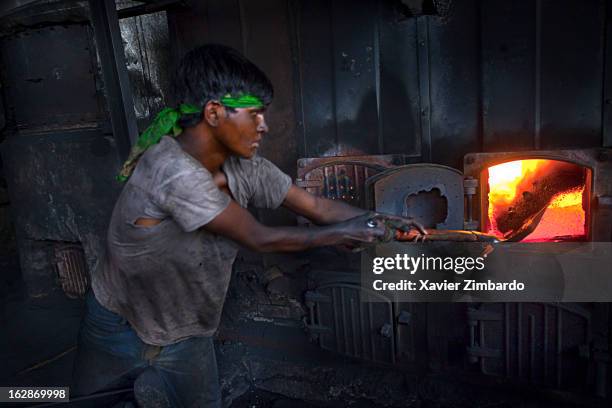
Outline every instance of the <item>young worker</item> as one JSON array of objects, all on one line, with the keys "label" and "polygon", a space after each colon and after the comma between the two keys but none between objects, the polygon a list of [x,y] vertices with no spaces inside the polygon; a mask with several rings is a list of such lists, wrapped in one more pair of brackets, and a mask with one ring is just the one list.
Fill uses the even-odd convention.
[{"label": "young worker", "polygon": [[[268,130],[264,113],[273,96],[272,85],[264,73],[235,50],[219,45],[208,45],[190,51],[180,63],[175,80],[176,93],[182,104],[177,110],[165,108],[135,146],[119,177],[127,182],[114,208],[107,237],[107,251],[92,274],[92,290],[87,297],[87,311],[80,330],[72,393],[80,395],[132,386],[139,406],[219,407],[221,399],[212,337],[218,325],[230,278],[232,265],[240,245],[256,251],[298,251],[320,246],[371,243],[389,236],[388,220],[423,230],[410,220],[370,213],[343,203],[313,196],[292,184],[290,177],[256,153]],[[259,208],[276,208],[281,205],[312,220],[318,227],[268,227],[259,223],[246,208],[250,204]]]}]

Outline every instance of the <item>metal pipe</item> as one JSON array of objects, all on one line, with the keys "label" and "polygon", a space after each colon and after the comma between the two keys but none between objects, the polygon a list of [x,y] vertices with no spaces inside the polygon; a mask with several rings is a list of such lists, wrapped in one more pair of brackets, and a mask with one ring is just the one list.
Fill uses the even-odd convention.
[{"label": "metal pipe", "polygon": [[89,0],[91,19],[101,64],[105,90],[110,116],[113,133],[122,160],[126,159],[132,145],[136,142],[138,135],[134,106],[125,60],[124,50],[119,27],[114,0]]}]

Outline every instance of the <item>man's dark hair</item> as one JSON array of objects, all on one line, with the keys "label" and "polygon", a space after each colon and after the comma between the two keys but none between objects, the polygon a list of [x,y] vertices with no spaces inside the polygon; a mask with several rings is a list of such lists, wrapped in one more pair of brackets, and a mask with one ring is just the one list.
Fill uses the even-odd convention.
[{"label": "man's dark hair", "polygon": [[[192,104],[203,108],[209,100],[218,100],[227,94],[236,97],[242,94],[250,94],[260,98],[265,105],[269,104],[273,97],[273,87],[267,76],[254,64],[236,50],[227,46],[215,44],[209,44],[191,50],[182,59],[176,72],[174,80],[174,91],[175,97],[179,104],[184,103]],[[199,114],[186,115],[178,122],[181,127],[194,126],[201,118]]]}]

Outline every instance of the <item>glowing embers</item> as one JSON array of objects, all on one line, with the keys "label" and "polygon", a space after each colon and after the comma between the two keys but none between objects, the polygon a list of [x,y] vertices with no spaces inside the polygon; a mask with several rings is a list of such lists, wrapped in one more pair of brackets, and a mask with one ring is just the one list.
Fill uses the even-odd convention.
[{"label": "glowing embers", "polygon": [[486,231],[500,237],[520,236],[522,241],[553,241],[582,239],[586,237],[586,213],[585,208],[588,201],[588,191],[585,187],[588,179],[588,170],[580,166],[567,162],[551,160],[532,159],[513,161],[490,167],[488,171],[488,202]]}]

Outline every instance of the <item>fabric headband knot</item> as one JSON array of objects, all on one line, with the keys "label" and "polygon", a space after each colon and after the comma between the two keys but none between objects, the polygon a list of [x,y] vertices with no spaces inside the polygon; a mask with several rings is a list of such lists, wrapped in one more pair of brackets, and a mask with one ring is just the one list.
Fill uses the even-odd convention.
[{"label": "fabric headband knot", "polygon": [[[134,170],[139,159],[148,148],[158,143],[164,135],[177,136],[183,131],[177,123],[183,115],[200,113],[202,109],[197,106],[190,104],[181,104],[178,109],[170,108],[167,107],[158,113],[152,123],[139,137],[136,143],[132,148],[128,157],[116,178],[119,182],[126,182]],[[250,94],[241,94],[236,97],[232,97],[229,93],[221,97],[220,101],[224,106],[232,108],[260,108],[264,106],[260,98]]]},{"label": "fabric headband knot", "polygon": [[132,148],[129,155],[116,179],[121,182],[125,182],[129,178],[137,164],[138,160],[149,147],[158,143],[164,135],[171,134],[176,137],[182,130],[178,125],[179,119],[186,114],[192,114],[201,112],[200,108],[194,105],[186,104],[181,104],[178,109],[170,108],[167,107],[158,113],[152,123],[139,137],[136,143]]}]

